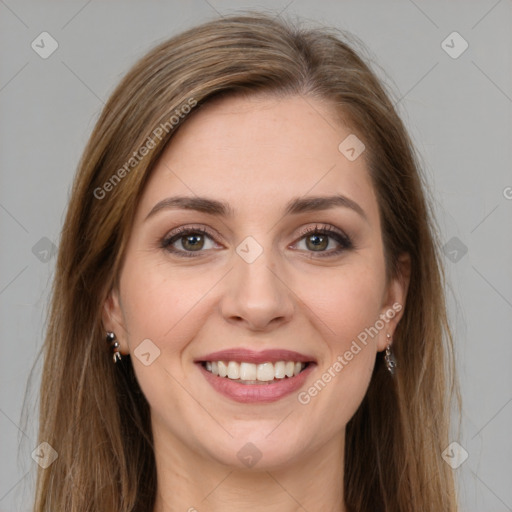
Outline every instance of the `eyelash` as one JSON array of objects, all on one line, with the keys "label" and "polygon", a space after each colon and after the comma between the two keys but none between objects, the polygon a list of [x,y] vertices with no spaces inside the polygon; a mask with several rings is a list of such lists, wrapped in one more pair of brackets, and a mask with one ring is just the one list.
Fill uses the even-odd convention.
[{"label": "eyelash", "polygon": [[[352,241],[348,236],[329,224],[317,225],[308,228],[301,233],[298,241],[312,235],[325,235],[331,237],[342,247],[335,250],[327,251],[308,251],[316,257],[332,257],[337,256],[343,252],[354,248]],[[178,232],[171,233],[161,241],[161,247],[167,251],[180,257],[198,257],[204,250],[194,251],[186,251],[178,250],[172,247],[175,242],[191,234],[198,234],[205,235],[214,240],[214,235],[207,229],[203,227],[190,227],[188,228],[179,228]]]}]

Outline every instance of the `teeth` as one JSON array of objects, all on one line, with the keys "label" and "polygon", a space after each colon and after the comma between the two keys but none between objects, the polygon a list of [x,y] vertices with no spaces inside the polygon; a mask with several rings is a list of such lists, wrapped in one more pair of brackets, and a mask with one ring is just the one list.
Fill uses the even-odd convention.
[{"label": "teeth", "polygon": [[263,363],[258,365],[257,368],[257,379],[255,380],[264,381],[270,381],[274,379],[275,374],[274,370],[274,366],[273,364],[269,362],[270,363]]},{"label": "teeth", "polygon": [[244,362],[239,363],[234,361],[224,362],[226,361],[207,361],[205,365],[206,370],[221,377],[226,377],[233,380],[238,380],[245,383],[268,382],[279,379],[289,378],[299,374],[305,367],[305,363],[289,361],[279,361],[275,363],[268,362],[259,364]]},{"label": "teeth", "polygon": [[241,380],[252,381],[256,380],[257,374],[257,365],[252,363],[241,362],[240,367],[240,378]]},{"label": "teeth", "polygon": [[237,363],[232,361],[228,363],[228,370],[227,375],[229,379],[239,379],[240,377],[240,365]]},{"label": "teeth", "polygon": [[218,364],[218,373],[220,377],[226,377],[227,375],[227,365],[222,361],[220,361],[216,364]]},{"label": "teeth", "polygon": [[285,377],[285,362],[283,361],[279,361],[274,364],[274,368],[275,376],[276,379],[281,379]]}]

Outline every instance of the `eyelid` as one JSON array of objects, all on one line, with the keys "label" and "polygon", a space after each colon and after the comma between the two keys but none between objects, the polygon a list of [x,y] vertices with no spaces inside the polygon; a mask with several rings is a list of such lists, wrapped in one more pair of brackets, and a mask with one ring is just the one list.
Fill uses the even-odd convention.
[{"label": "eyelid", "polygon": [[[343,231],[332,224],[324,223],[317,223],[301,229],[297,234],[294,241],[287,247],[293,247],[306,237],[309,234],[320,233],[332,238],[341,247],[335,250],[325,251],[308,251],[311,255],[317,254],[321,257],[325,257],[338,255],[342,252],[354,248],[354,245],[350,237]],[[205,235],[212,240],[213,243],[218,244],[217,238],[223,238],[218,232],[209,226],[199,225],[184,225],[172,230],[162,238],[160,244],[162,248],[173,254],[177,254],[183,257],[194,257],[195,253],[199,256],[201,253],[208,252],[203,250],[195,251],[171,250],[172,245],[181,238],[189,234],[199,233]]]},{"label": "eyelid", "polygon": [[174,229],[169,232],[160,240],[159,244],[160,248],[171,254],[184,258],[192,258],[199,256],[200,254],[209,251],[186,251],[173,248],[173,244],[189,234],[194,234],[198,233],[207,236],[216,245],[218,245],[217,238],[223,238],[218,233],[209,226],[205,227],[204,225],[199,226],[195,225],[185,225]]},{"label": "eyelid", "polygon": [[301,230],[298,235],[301,238],[310,233],[313,233],[318,231],[323,232],[333,232],[337,234],[348,242],[350,241],[350,237],[340,229],[335,226],[331,224],[325,223],[317,223],[313,226],[309,226]]},{"label": "eyelid", "polygon": [[352,250],[356,248],[351,237],[342,230],[331,224],[325,223],[320,224],[318,223],[313,226],[309,226],[301,231],[296,240],[291,246],[295,246],[311,234],[312,235],[318,233],[326,236],[334,240],[339,246],[337,249],[326,251],[306,251],[309,258],[323,258],[336,257],[349,250]]},{"label": "eyelid", "polygon": [[196,225],[192,224],[188,225],[180,226],[168,232],[163,238],[163,242],[169,241],[171,239],[180,235],[185,235],[191,232],[204,234],[215,240],[219,239],[223,240],[223,237],[214,229],[207,225]]}]

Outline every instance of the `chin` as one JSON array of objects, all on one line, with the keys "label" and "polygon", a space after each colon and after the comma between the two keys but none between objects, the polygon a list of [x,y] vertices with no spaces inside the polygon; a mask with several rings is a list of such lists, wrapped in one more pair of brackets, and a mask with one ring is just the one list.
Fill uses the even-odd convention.
[{"label": "chin", "polygon": [[306,444],[305,440],[292,439],[289,431],[284,429],[280,433],[271,431],[277,426],[274,424],[272,428],[264,429],[259,425],[252,430],[244,427],[244,433],[228,439],[225,443],[215,442],[206,447],[211,457],[221,464],[232,467],[257,471],[266,471],[280,469],[290,465],[296,460],[300,458]]}]

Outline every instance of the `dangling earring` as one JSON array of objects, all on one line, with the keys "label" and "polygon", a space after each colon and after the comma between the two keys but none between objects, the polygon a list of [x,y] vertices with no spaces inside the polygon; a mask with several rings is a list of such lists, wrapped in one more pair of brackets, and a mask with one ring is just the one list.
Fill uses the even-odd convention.
[{"label": "dangling earring", "polygon": [[120,344],[119,343],[116,339],[115,334],[112,332],[107,332],[106,337],[106,341],[110,344],[113,351],[113,359],[114,363],[116,363],[122,359],[121,352],[120,354],[119,348]]},{"label": "dangling earring", "polygon": [[386,348],[385,357],[386,366],[391,375],[394,375],[395,369],[397,365],[396,360],[391,350],[391,337],[389,333],[387,335],[388,343]]}]

